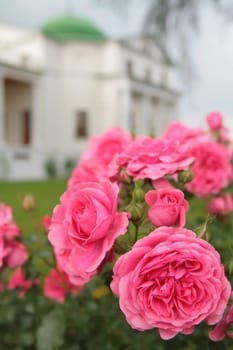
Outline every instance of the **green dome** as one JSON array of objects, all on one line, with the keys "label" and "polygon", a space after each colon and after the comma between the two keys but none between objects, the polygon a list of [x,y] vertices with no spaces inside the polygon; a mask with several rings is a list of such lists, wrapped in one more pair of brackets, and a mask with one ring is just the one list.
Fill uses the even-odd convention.
[{"label": "green dome", "polygon": [[76,40],[97,42],[104,41],[106,38],[105,34],[94,24],[88,20],[80,17],[72,16],[63,16],[50,20],[43,25],[42,24],[41,30],[43,34],[55,40],[66,42],[64,41],[72,41]]}]

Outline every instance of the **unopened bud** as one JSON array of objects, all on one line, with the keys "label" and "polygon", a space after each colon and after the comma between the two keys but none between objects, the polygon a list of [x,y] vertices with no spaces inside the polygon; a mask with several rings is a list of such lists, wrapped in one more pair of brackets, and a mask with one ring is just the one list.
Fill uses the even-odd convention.
[{"label": "unopened bud", "polygon": [[136,202],[143,202],[144,200],[145,195],[144,191],[140,188],[135,188],[133,192],[133,200]]},{"label": "unopened bud", "polygon": [[229,272],[231,276],[233,272],[233,260],[231,260],[229,264]]},{"label": "unopened bud", "polygon": [[134,203],[129,206],[128,210],[131,214],[131,220],[134,222],[140,221],[144,213],[144,209],[141,204],[135,203]]},{"label": "unopened bud", "polygon": [[180,171],[178,175],[178,178],[179,182],[183,183],[184,184],[189,182],[192,181],[193,177],[193,174],[190,168],[188,170],[184,171]]},{"label": "unopened bud", "polygon": [[35,202],[34,197],[30,194],[26,194],[23,199],[22,203],[22,207],[25,211],[29,212],[34,210],[35,206]]},{"label": "unopened bud", "polygon": [[135,183],[135,188],[141,188],[144,184],[144,180],[139,180],[135,181],[134,185]]},{"label": "unopened bud", "polygon": [[122,168],[119,174],[119,179],[122,183],[123,182],[130,184],[132,180],[131,179],[131,178],[127,173],[125,168]]},{"label": "unopened bud", "polygon": [[51,217],[48,215],[44,215],[41,221],[41,224],[43,228],[47,231],[48,231],[51,223]]}]

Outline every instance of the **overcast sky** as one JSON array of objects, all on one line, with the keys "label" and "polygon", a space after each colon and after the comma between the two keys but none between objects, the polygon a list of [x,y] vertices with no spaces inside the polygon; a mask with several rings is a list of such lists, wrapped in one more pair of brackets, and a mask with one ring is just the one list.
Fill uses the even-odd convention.
[{"label": "overcast sky", "polygon": [[[210,11],[204,10],[202,18],[202,28],[197,38],[191,41],[191,47],[195,71],[195,77],[192,82],[185,86],[179,114],[182,120],[192,125],[201,125],[204,118],[207,113],[214,110],[218,110],[227,116],[228,120],[232,119],[233,125],[233,23],[227,25],[218,19],[217,15]],[[85,16],[91,19],[111,36],[118,37],[125,36],[139,32],[140,30],[148,1],[131,0],[132,5],[125,8],[114,8],[104,5],[108,0],[10,0],[0,0],[0,22],[3,22],[28,27],[37,27],[49,18],[72,10],[75,14]]]}]

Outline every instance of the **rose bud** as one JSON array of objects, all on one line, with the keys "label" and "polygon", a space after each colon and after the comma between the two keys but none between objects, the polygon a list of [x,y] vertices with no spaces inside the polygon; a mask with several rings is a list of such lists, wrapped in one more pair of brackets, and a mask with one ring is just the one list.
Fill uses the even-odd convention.
[{"label": "rose bud", "polygon": [[30,194],[26,194],[23,199],[22,204],[22,208],[27,212],[33,211],[35,207],[35,202],[34,197]]}]

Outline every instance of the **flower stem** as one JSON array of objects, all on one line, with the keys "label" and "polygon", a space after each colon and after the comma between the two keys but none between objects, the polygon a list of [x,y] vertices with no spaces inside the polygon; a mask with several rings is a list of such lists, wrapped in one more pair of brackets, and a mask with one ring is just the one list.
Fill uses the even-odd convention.
[{"label": "flower stem", "polygon": [[134,223],[135,227],[135,236],[134,241],[136,242],[138,239],[139,229],[139,225],[135,224]]}]

